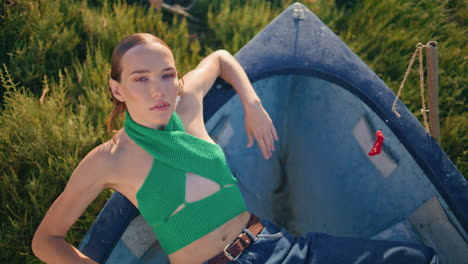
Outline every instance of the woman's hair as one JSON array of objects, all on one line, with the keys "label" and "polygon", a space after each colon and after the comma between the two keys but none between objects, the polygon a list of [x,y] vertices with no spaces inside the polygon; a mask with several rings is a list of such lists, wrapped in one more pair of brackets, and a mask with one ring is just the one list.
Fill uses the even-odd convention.
[{"label": "woman's hair", "polygon": [[[138,33],[126,37],[118,43],[113,52],[111,60],[110,78],[118,82],[121,82],[122,66],[121,61],[126,52],[132,48],[138,45],[148,43],[159,43],[170,49],[170,48],[164,41],[157,37],[151,34],[147,33]],[[109,85],[109,90],[111,94],[111,98],[110,99],[113,104],[113,108],[106,121],[106,126],[108,131],[111,135],[116,131],[113,128],[113,124],[116,118],[122,115],[127,109],[125,102],[121,102],[115,98]],[[182,92],[183,88],[183,80],[181,75],[177,70],[177,74],[180,76],[182,83],[179,82],[179,92]]]}]

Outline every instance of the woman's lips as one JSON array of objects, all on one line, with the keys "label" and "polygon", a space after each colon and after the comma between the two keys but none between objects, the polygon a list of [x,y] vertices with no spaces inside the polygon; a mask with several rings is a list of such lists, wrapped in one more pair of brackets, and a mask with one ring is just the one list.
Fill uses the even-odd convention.
[{"label": "woman's lips", "polygon": [[160,102],[156,104],[151,108],[149,109],[151,110],[164,111],[168,109],[170,105],[169,103],[162,101],[164,102]]},{"label": "woman's lips", "polygon": [[166,106],[156,107],[151,108],[151,110],[162,111],[164,111],[168,109],[169,107],[169,105],[164,105]]}]

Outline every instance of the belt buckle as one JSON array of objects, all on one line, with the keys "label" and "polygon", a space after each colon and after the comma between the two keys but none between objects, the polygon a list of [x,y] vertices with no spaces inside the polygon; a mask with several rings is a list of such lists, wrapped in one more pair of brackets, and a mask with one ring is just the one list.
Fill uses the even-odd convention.
[{"label": "belt buckle", "polygon": [[231,262],[232,261],[237,260],[242,253],[242,252],[235,257],[232,256],[230,252],[227,251],[228,248],[234,244],[237,240],[237,238],[235,239],[223,249],[223,250],[225,254]]},{"label": "belt buckle", "polygon": [[[240,237],[242,234],[246,234],[253,240],[251,241],[256,241],[257,239],[257,237],[253,235],[251,231],[249,229],[245,228],[244,228],[240,234],[229,244],[225,247],[223,251],[230,261],[233,261],[238,259],[242,253],[244,251],[242,251],[235,257],[233,257],[231,253],[226,250],[240,239]],[[242,241],[241,243],[243,243]]]}]

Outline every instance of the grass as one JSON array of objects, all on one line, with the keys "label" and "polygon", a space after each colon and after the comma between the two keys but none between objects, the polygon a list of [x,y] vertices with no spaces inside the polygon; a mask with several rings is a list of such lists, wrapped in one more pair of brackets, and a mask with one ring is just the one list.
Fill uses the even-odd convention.
[{"label": "grass", "polygon": [[[0,121],[0,199],[5,202],[0,204],[0,263],[40,263],[31,253],[30,242],[33,234],[48,207],[61,191],[74,168],[86,153],[95,146],[110,138],[104,127],[104,121],[111,107],[106,82],[111,52],[118,40],[133,32],[151,32],[161,37],[171,46],[181,71],[186,72],[197,64],[204,56],[217,49],[225,49],[234,54],[239,49],[293,1],[278,0],[266,1],[218,1],[200,0],[192,13],[203,21],[199,23],[191,23],[166,12],[156,11],[140,4],[127,4],[121,1],[93,0],[47,1],[7,0],[0,3],[0,100],[1,104]],[[396,92],[416,43],[434,40],[439,41],[440,71],[440,98],[442,147],[464,175],[468,176],[468,127],[466,62],[467,56],[465,45],[467,10],[466,4],[463,0],[445,1],[364,0],[360,1],[337,1],[309,0],[303,2],[319,17]],[[69,231],[67,240],[76,246],[112,191],[104,191]],[[419,119],[420,104],[417,73],[413,71],[403,94],[403,101]],[[42,103],[38,100],[45,91]]]}]

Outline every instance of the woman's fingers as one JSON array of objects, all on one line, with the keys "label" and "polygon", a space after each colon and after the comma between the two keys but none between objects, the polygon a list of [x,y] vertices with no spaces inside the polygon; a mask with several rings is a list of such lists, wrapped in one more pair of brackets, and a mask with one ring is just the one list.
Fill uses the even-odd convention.
[{"label": "woman's fingers", "polygon": [[267,159],[271,157],[271,153],[274,149],[274,144],[269,132],[270,131],[266,131],[262,133],[260,133],[260,135],[256,137],[256,139],[259,144],[259,146],[264,157]]},{"label": "woman's fingers", "polygon": [[278,141],[278,137],[277,132],[270,117],[269,117],[267,112],[263,110],[264,111],[257,112],[253,111],[246,114],[246,129],[248,140],[247,147],[251,147],[254,143],[256,141],[265,159],[269,159],[275,149],[275,141]]},{"label": "woman's fingers", "polygon": [[271,125],[271,129],[273,134],[273,138],[277,141],[279,140],[278,137],[276,129],[274,125],[273,124],[272,122]]},{"label": "woman's fingers", "polygon": [[247,132],[248,141],[247,146],[249,149],[253,144],[253,137],[251,132]]},{"label": "woman's fingers", "polygon": [[266,130],[265,133],[265,137],[267,141],[268,151],[269,149],[270,155],[271,157],[271,152],[274,151],[274,143],[272,135],[270,130]]},{"label": "woman's fingers", "polygon": [[269,155],[269,153],[268,153],[266,145],[263,139],[264,138],[258,138],[256,139],[263,156],[264,156],[265,159],[268,159]]}]

